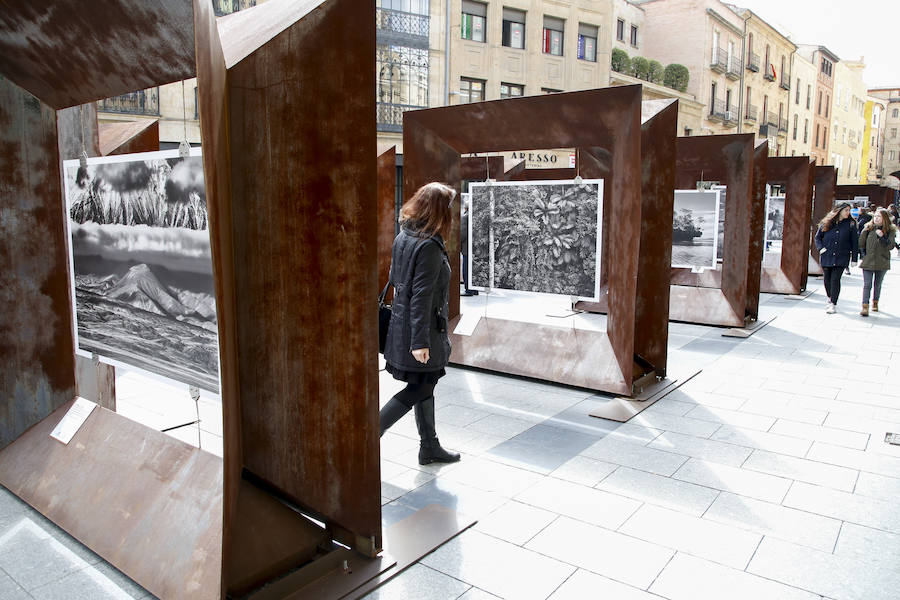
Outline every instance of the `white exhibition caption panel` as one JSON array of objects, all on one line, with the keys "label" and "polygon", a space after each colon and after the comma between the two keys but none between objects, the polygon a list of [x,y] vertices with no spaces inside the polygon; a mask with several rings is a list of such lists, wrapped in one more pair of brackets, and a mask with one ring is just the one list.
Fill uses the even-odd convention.
[{"label": "white exhibition caption panel", "polygon": [[84,423],[97,405],[91,401],[78,397],[74,403],[49,436],[67,445]]}]

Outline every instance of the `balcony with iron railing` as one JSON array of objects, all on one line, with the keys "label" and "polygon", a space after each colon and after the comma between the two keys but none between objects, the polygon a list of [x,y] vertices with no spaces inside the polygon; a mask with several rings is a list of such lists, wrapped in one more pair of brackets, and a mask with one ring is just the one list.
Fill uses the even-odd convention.
[{"label": "balcony with iron railing", "polygon": [[376,105],[376,122],[378,131],[389,132],[402,132],[403,113],[409,110],[416,110],[428,107],[422,106],[377,102]]},{"label": "balcony with iron railing", "polygon": [[708,118],[710,121],[723,123],[729,126],[736,126],[738,121],[738,116],[735,107],[728,106],[724,100],[717,99],[713,99],[711,103],[710,113],[708,114]]},{"label": "balcony with iron railing", "polygon": [[736,80],[740,79],[741,73],[742,57],[736,56],[730,57],[728,69],[725,74],[728,78],[732,80]]},{"label": "balcony with iron railing", "polygon": [[148,116],[160,116],[159,95],[159,88],[156,87],[128,93],[119,96],[103,99],[97,102],[97,111],[101,112],[125,114]]},{"label": "balcony with iron railing", "polygon": [[855,137],[851,137],[848,141],[848,144],[850,148],[854,148],[854,149],[858,147],[858,143]]},{"label": "balcony with iron railing", "polygon": [[779,134],[787,135],[789,127],[789,123],[787,117],[778,117],[778,130]]},{"label": "balcony with iron railing", "polygon": [[429,16],[390,9],[376,8],[376,23],[377,39],[379,44],[405,46],[424,48],[428,48],[429,28]]},{"label": "balcony with iron railing", "polygon": [[782,89],[787,90],[791,90],[790,79],[785,77],[784,73],[782,73],[781,77],[780,86]]},{"label": "balcony with iron railing", "polygon": [[760,57],[758,54],[750,52],[748,57],[748,61],[746,67],[749,70],[753,72],[758,72],[760,68]]},{"label": "balcony with iron railing", "polygon": [[714,71],[721,74],[728,71],[728,53],[723,49],[719,48],[713,50],[710,68]]},{"label": "balcony with iron railing", "polygon": [[745,111],[744,118],[745,121],[755,123],[758,118],[758,107],[751,104],[748,104]]},{"label": "balcony with iron railing", "polygon": [[776,80],[775,74],[770,71],[769,69],[769,65],[764,65],[764,79],[771,82]]}]

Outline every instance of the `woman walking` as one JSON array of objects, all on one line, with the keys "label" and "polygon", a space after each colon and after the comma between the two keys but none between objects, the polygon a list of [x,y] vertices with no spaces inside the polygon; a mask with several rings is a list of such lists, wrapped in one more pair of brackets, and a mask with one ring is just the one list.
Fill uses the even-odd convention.
[{"label": "woman walking", "polygon": [[894,243],[894,236],[896,229],[892,224],[889,212],[883,208],[876,211],[872,219],[863,228],[859,238],[859,247],[865,250],[865,255],[860,264],[863,271],[863,298],[860,316],[869,316],[869,301],[871,293],[873,311],[877,313],[882,283],[886,272],[890,267],[891,258],[890,253]]},{"label": "woman walking", "polygon": [[817,248],[820,254],[820,263],[823,269],[825,290],[828,296],[828,302],[826,306],[826,313],[832,314],[836,312],[836,307],[841,288],[841,279],[843,272],[851,263],[855,266],[858,259],[859,249],[859,240],[855,221],[850,217],[850,204],[843,202],[838,204],[824,217],[820,223],[814,239]]},{"label": "woman walking", "polygon": [[380,435],[413,408],[420,437],[419,464],[425,465],[434,462],[454,462],[460,459],[459,454],[449,452],[440,446],[435,429],[434,387],[445,372],[451,350],[447,327],[449,289],[451,269],[442,235],[447,233],[451,225],[451,205],[456,191],[442,183],[429,183],[418,190],[402,208],[400,216],[401,230],[393,242],[390,280],[395,289],[390,323],[385,346],[386,369],[395,379],[406,382],[406,387],[390,399],[380,412]]}]

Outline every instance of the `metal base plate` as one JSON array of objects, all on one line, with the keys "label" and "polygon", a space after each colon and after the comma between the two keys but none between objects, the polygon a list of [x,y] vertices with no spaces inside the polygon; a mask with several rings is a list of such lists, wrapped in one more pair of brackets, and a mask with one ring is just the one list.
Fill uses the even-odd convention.
[{"label": "metal base plate", "polygon": [[811,295],[817,288],[812,289],[808,289],[803,291],[799,294],[786,295],[785,298],[793,300],[803,300]]},{"label": "metal base plate", "polygon": [[624,423],[632,418],[694,377],[702,371],[697,370],[679,379],[667,377],[652,385],[644,386],[642,392],[632,398],[620,396],[605,398],[599,397],[595,398],[603,402],[602,405],[590,413],[590,416]]},{"label": "metal base plate", "polygon": [[732,328],[727,330],[722,333],[722,337],[748,338],[773,320],[775,318],[767,320],[759,320],[753,321],[744,327],[742,328]]}]

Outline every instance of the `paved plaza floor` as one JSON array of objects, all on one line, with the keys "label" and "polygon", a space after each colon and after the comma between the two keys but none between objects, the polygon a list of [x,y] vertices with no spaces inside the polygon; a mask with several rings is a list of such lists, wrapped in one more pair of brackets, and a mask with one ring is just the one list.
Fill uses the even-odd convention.
[{"label": "paved plaza floor", "polygon": [[[382,438],[383,521],[386,528],[433,502],[449,507],[479,522],[371,594],[366,599],[481,599],[742,600],[884,600],[900,598],[900,447],[884,443],[885,432],[900,432],[900,260],[895,259],[884,284],[882,311],[860,318],[861,275],[858,269],[845,278],[837,315],[826,315],[821,279],[810,278],[811,295],[802,300],[763,294],[760,317],[772,321],[748,339],[724,338],[720,328],[671,323],[669,368],[673,378],[702,368],[699,374],[624,425],[587,416],[598,401],[592,392],[452,367],[436,389],[438,431],[442,444],[464,454],[459,464],[425,467],[417,465],[418,438],[411,413]],[[146,598],[150,595],[0,487],[0,599]],[[136,373],[119,371],[118,411],[160,429],[201,418],[201,425],[171,432],[183,440],[221,454],[221,412],[215,400],[202,399],[196,407],[185,391],[148,381]],[[401,386],[382,371],[381,404]],[[177,400],[160,403],[166,392]]]}]

